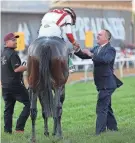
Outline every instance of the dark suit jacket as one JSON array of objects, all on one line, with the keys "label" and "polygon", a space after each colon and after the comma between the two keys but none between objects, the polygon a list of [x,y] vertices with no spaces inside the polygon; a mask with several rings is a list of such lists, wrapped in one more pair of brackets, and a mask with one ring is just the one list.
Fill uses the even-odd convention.
[{"label": "dark suit jacket", "polygon": [[116,50],[109,44],[111,43],[106,44],[104,47],[103,46],[99,53],[97,53],[99,47],[98,46],[94,47],[91,51],[94,55],[93,58],[85,54],[80,51],[74,54],[83,59],[90,59],[92,58],[94,65],[94,78],[95,84],[98,90],[101,89],[114,89],[121,86],[123,83],[113,74],[113,70],[114,62],[116,54]]}]

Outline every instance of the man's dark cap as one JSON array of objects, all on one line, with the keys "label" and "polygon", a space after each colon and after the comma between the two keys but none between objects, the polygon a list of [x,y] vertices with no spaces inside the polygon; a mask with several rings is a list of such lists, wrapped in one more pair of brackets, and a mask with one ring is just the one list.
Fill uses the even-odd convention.
[{"label": "man's dark cap", "polygon": [[19,38],[19,35],[15,35],[14,33],[10,33],[6,34],[4,38],[4,42],[9,41],[7,40],[12,40],[16,38]]}]

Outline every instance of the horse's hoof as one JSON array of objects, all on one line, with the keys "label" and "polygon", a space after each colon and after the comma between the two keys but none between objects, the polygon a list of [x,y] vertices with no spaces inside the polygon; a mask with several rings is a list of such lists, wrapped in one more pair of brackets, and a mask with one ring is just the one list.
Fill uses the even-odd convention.
[{"label": "horse's hoof", "polygon": [[47,138],[49,136],[49,132],[45,132],[44,134]]},{"label": "horse's hoof", "polygon": [[55,136],[56,134],[57,133],[52,133],[52,136]]},{"label": "horse's hoof", "polygon": [[31,143],[36,143],[36,139],[35,138],[31,138]]},{"label": "horse's hoof", "polygon": [[60,139],[64,139],[63,138],[62,134],[58,133],[55,135],[55,136]]}]

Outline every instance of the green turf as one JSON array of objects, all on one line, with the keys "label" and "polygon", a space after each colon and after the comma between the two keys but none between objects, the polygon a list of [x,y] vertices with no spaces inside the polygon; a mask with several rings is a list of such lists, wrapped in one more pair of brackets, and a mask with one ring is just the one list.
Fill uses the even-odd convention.
[{"label": "green turf", "polygon": [[[94,85],[93,82],[83,83],[78,84],[74,85],[67,85],[66,88],[66,98],[64,104],[62,123],[64,139],[60,141],[59,141],[51,136],[47,139],[43,134],[43,121],[41,113],[41,108],[39,104],[38,105],[38,115],[36,123],[37,143],[53,143],[57,142],[62,143],[135,143],[135,77],[129,77],[131,78],[127,78],[123,79],[124,85],[113,94],[113,102],[112,100],[113,107],[118,123],[119,131],[117,132],[107,132],[103,134],[100,136],[95,136],[95,121],[96,117],[95,110],[96,105],[97,93]],[[2,143],[28,143],[30,142],[31,130],[31,121],[29,117],[28,121],[26,125],[25,132],[26,133],[18,135],[14,133],[13,135],[8,135],[3,133],[3,115],[2,118]],[[13,131],[15,127],[15,123],[20,112],[23,106],[17,103],[15,107],[15,111],[13,121],[14,119],[14,124],[13,129]],[[49,125],[50,135],[52,132],[52,119],[50,119],[49,121]],[[3,114],[4,106],[3,99],[2,102],[2,116]]]}]

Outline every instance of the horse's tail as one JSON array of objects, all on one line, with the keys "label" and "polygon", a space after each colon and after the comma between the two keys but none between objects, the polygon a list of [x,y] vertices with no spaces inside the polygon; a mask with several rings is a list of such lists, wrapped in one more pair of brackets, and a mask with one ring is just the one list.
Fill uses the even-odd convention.
[{"label": "horse's tail", "polygon": [[[52,113],[52,104],[53,100],[52,91],[51,78],[50,71],[51,55],[51,47],[48,45],[50,44],[44,43],[44,46],[41,47],[41,50],[39,56],[39,88],[43,89],[45,98],[46,100],[46,104],[47,102],[48,107]],[[50,114],[48,111],[48,116],[50,116]]]}]

